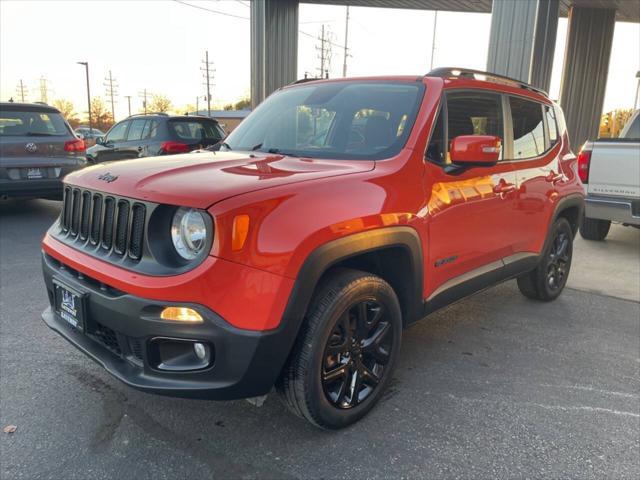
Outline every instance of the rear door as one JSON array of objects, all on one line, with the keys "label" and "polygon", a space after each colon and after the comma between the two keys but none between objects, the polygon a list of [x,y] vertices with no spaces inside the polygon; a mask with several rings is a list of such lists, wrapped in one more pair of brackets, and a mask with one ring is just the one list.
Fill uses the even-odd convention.
[{"label": "rear door", "polygon": [[513,225],[513,233],[515,237],[514,249],[520,253],[539,253],[543,247],[549,222],[555,206],[555,201],[559,196],[558,188],[566,179],[560,169],[560,140],[553,107],[524,97],[508,96],[507,111],[509,120],[508,127],[511,131],[512,142],[507,150],[507,154],[516,174],[518,190],[516,204],[517,213]]},{"label": "rear door", "polygon": [[428,164],[425,179],[425,186],[429,216],[429,246],[428,265],[425,266],[427,297],[431,299],[453,287],[498,270],[503,266],[502,259],[513,254],[512,224],[514,213],[515,191],[515,176],[509,162],[500,161],[497,165],[489,167],[479,166],[469,168],[461,173],[446,169],[450,164],[448,150],[452,140],[460,135],[495,135],[504,140],[500,158],[504,158],[505,130],[502,94],[477,90],[449,90],[443,99],[439,116],[427,149]]},{"label": "rear door", "polygon": [[143,150],[143,134],[145,129],[145,125],[149,122],[146,118],[136,118],[130,122],[125,141],[120,146],[120,151],[119,153],[120,159],[131,159],[140,157]]}]

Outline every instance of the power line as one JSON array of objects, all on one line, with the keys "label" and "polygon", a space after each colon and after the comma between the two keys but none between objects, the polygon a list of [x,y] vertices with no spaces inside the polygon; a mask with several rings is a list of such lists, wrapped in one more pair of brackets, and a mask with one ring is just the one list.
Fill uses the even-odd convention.
[{"label": "power line", "polygon": [[215,10],[207,8],[197,5],[190,4],[180,0],[172,0],[175,2],[183,5],[202,10],[222,15],[240,19],[249,20],[249,18],[247,17],[237,15],[217,10]]},{"label": "power line", "polygon": [[[251,20],[247,17],[233,14],[200,6],[187,3],[181,0],[172,0],[175,2],[182,5],[198,9],[212,13],[218,14],[244,20]],[[307,32],[300,30],[298,30],[299,33],[308,37],[316,39],[316,36]],[[344,48],[344,46],[333,42],[329,41],[330,44],[338,48]]]},{"label": "power line", "polygon": [[105,86],[105,93],[107,97],[110,97],[111,108],[112,114],[112,119],[115,123],[115,110],[114,103],[115,105],[114,95],[117,96],[117,89],[118,87],[116,79],[113,78],[111,70],[109,70],[109,75],[105,79],[105,83],[102,84]]}]

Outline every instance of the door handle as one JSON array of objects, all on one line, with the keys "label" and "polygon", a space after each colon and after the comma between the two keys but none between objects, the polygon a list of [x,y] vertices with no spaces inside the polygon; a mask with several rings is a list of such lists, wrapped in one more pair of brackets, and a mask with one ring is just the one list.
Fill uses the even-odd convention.
[{"label": "door handle", "polygon": [[554,184],[555,184],[561,181],[565,178],[563,174],[559,173],[560,174],[556,174],[553,170],[545,177],[546,181],[553,183]]},{"label": "door handle", "polygon": [[515,192],[517,188],[515,184],[504,182],[506,181],[502,180],[496,185],[495,185],[493,189],[494,193],[499,194],[503,199],[506,194],[513,192]]}]

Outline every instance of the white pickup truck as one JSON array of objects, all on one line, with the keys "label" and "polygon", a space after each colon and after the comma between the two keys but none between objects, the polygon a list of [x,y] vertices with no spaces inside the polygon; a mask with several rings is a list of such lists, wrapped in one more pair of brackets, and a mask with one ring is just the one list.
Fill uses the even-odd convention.
[{"label": "white pickup truck", "polygon": [[640,110],[637,110],[627,123],[619,138],[611,139],[601,139],[586,142],[578,155],[578,165],[580,177],[586,189],[585,213],[580,230],[582,237],[588,240],[604,240],[608,233],[612,221],[621,223],[626,226],[640,227]]}]

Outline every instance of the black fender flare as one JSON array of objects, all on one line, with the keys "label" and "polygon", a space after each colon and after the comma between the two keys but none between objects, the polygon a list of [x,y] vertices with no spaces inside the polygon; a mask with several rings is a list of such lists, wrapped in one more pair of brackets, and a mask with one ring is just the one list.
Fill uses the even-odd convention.
[{"label": "black fender flare", "polygon": [[322,276],[332,267],[343,261],[361,254],[393,247],[401,247],[407,252],[412,265],[412,271],[407,273],[407,280],[412,282],[411,299],[409,311],[410,321],[422,317],[422,302],[423,272],[424,266],[421,240],[415,228],[404,226],[393,226],[352,234],[326,243],[318,247],[310,253],[300,268],[282,317],[280,325],[277,330],[281,338],[281,345],[288,356],[294,344],[314,292]]},{"label": "black fender flare", "polygon": [[576,234],[582,220],[585,206],[584,195],[574,193],[559,200],[555,207],[554,212],[549,223],[548,228],[549,229],[559,217],[563,211],[569,208],[578,208],[578,217],[575,231],[574,232],[574,236]]}]

